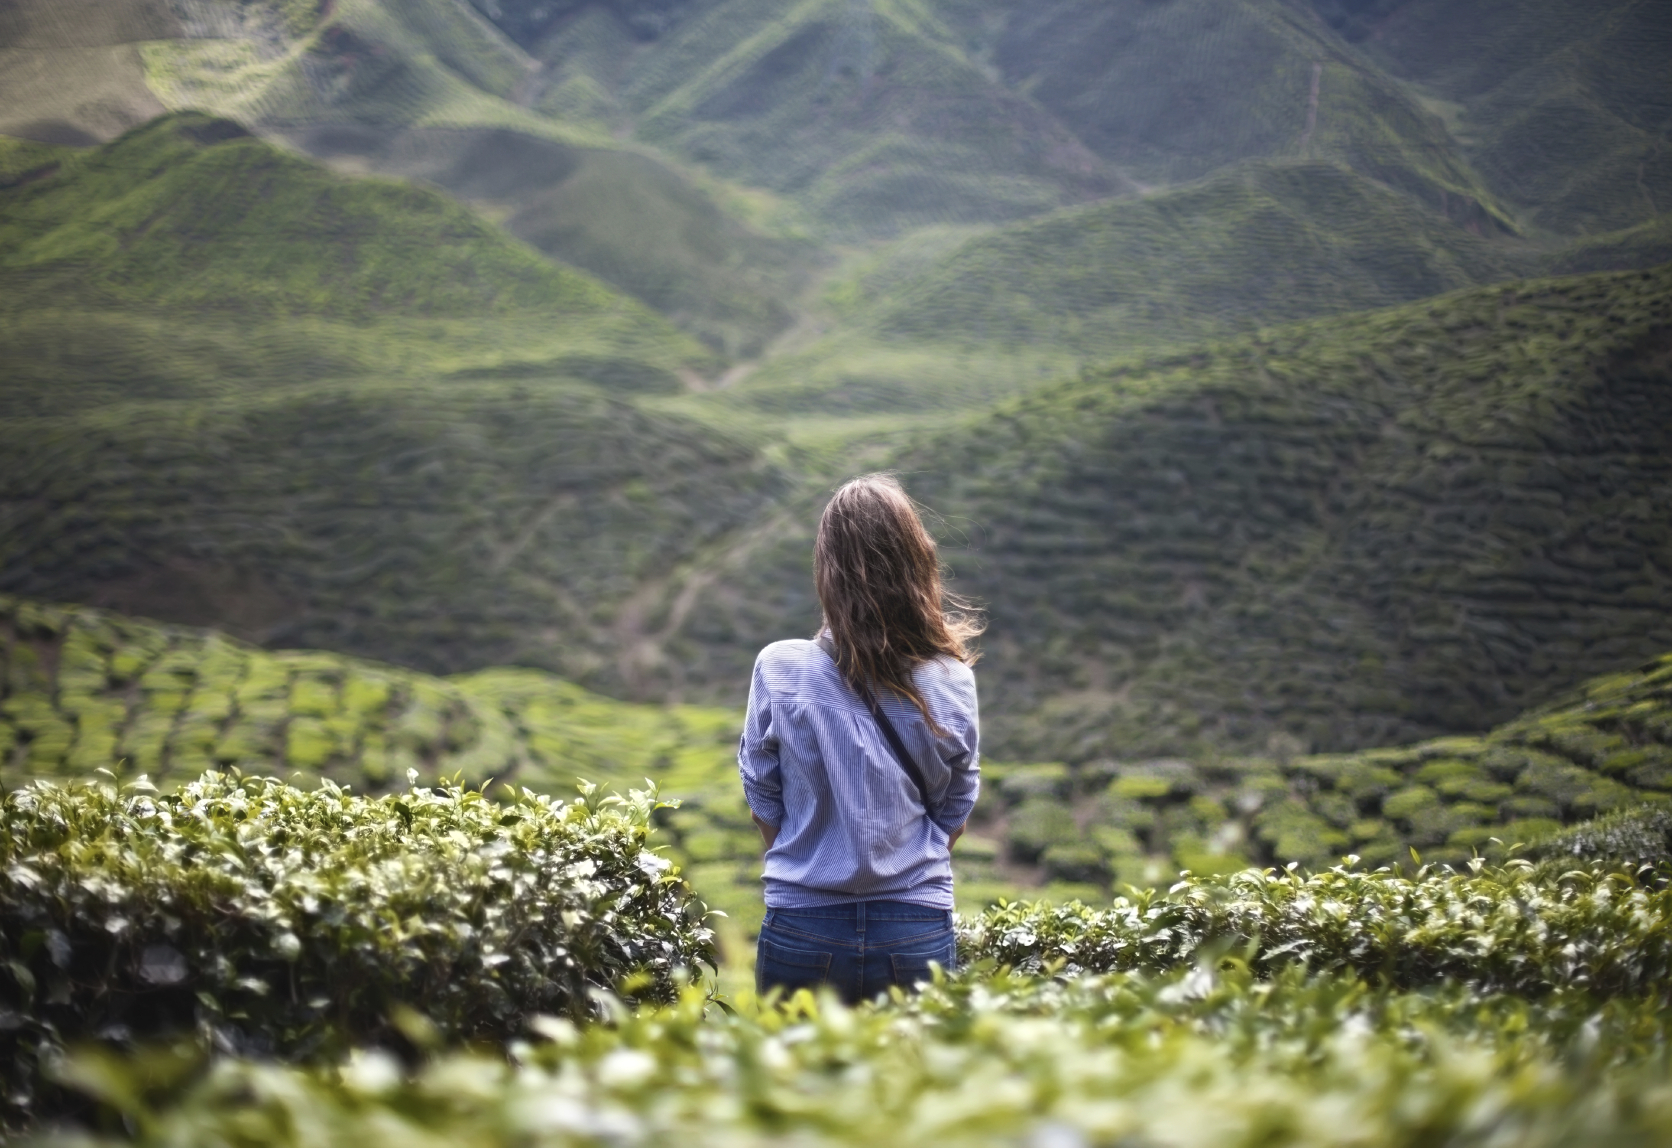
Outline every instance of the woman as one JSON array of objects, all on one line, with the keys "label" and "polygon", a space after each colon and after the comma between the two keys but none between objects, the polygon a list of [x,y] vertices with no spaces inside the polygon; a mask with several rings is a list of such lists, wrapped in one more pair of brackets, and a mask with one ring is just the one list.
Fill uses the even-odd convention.
[{"label": "woman", "polygon": [[738,760],[745,796],[766,844],[764,879],[767,911],[757,950],[757,985],[761,991],[830,985],[849,1003],[928,979],[931,961],[951,970],[955,962],[951,846],[962,833],[978,793],[978,714],[970,641],[982,628],[943,589],[935,544],[900,485],[888,475],[855,478],[836,492],[821,518],[814,550],[814,579],[824,618],[818,639],[775,642],[760,653],[755,665]]}]

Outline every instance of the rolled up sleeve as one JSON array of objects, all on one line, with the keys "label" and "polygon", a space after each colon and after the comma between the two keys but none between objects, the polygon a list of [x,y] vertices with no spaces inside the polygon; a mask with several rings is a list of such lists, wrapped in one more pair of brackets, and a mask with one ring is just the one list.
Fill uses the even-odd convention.
[{"label": "rolled up sleeve", "polygon": [[746,801],[753,813],[772,827],[782,827],[785,813],[782,794],[782,777],[779,753],[779,740],[773,729],[771,698],[758,661],[751,684],[743,731],[739,743],[738,764]]},{"label": "rolled up sleeve", "polygon": [[979,725],[972,699],[968,719],[953,731],[951,743],[941,742],[942,758],[951,770],[945,797],[931,819],[949,834],[966,823],[974,807],[980,790],[979,761]]}]

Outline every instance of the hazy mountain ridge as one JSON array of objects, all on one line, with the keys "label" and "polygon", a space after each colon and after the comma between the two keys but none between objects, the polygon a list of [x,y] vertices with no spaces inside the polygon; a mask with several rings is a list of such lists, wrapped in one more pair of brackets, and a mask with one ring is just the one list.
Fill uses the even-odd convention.
[{"label": "hazy mountain ridge", "polygon": [[1457,135],[1471,159],[1502,197],[1534,228],[1568,234],[1618,230],[1666,213],[1672,200],[1672,151],[1666,144],[1672,126],[1672,95],[1664,79],[1672,52],[1672,14],[1662,5],[1634,0],[1613,0],[1597,5],[1485,2],[1462,5],[1425,0],[1407,0],[1378,22],[1362,42],[1364,50],[1394,73],[1453,104]]}]

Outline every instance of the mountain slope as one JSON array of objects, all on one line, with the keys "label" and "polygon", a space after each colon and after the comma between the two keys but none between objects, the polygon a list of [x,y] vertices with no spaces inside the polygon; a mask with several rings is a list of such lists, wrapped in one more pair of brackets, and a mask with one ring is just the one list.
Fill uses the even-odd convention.
[{"label": "mountain slope", "polygon": [[752,522],[788,484],[783,472],[764,463],[757,445],[678,419],[647,414],[590,386],[553,381],[389,382],[372,379],[193,400],[116,403],[77,415],[9,419],[0,477],[0,587],[9,592],[110,605],[175,621],[216,625],[269,644],[335,649],[442,672],[509,662],[540,666],[623,691],[636,685],[634,626],[630,600],[695,553]]},{"label": "mountain slope", "polygon": [[1466,233],[1407,198],[1347,169],[1324,164],[1259,162],[1240,167],[1194,185],[1137,199],[1105,202],[1029,221],[971,239],[928,268],[879,295],[862,281],[851,290],[865,305],[858,318],[888,337],[998,343],[1044,343],[1102,357],[1145,343],[1190,341],[1236,329],[1403,302],[1507,277],[1516,261],[1508,250]]},{"label": "mountain slope", "polygon": [[[1325,751],[1480,729],[1541,701],[1576,676],[1639,660],[1672,645],[1672,538],[1658,509],[1672,500],[1672,432],[1666,419],[1672,266],[1648,273],[1515,283],[1363,315],[1337,317],[1082,375],[955,427],[892,459],[911,491],[944,517],[944,547],[961,590],[987,602],[992,622],[981,672],[992,752],[1073,760],[1261,748],[1274,734]],[[712,578],[676,644],[697,677],[736,683],[761,643],[811,628],[816,618],[806,567],[815,502]]]},{"label": "mountain slope", "polygon": [[1232,166],[1192,184],[1068,209],[994,228],[924,229],[855,258],[827,279],[815,313],[829,334],[783,351],[712,402],[771,415],[846,415],[889,410],[900,419],[979,405],[1101,361],[1320,315],[1385,306],[1512,278],[1654,266],[1672,257],[1666,216],[1625,230],[1570,241],[1478,235],[1401,193],[1341,165],[1297,160],[1255,160]]},{"label": "mountain slope", "polygon": [[1535,702],[1565,679],[1643,658],[1672,643],[1672,537],[1654,508],[1672,497],[1672,426],[1655,414],[1667,400],[1672,267],[1649,274],[1512,285],[1366,316],[1322,322],[1129,370],[1087,377],[900,461],[923,498],[970,529],[969,543],[948,552],[967,589],[991,601],[994,633],[989,673],[1010,712],[1040,706],[1021,730],[1074,757],[1254,742],[1282,729],[1317,748],[1342,748],[1480,727]]},{"label": "mountain slope", "polygon": [[1608,0],[1598,3],[1408,0],[1366,28],[1362,47],[1390,70],[1448,102],[1466,152],[1499,195],[1533,226],[1565,234],[1619,230],[1672,210],[1672,87],[1665,81],[1672,50],[1672,14],[1665,5],[1639,0]]},{"label": "mountain slope", "polygon": [[[684,173],[647,155],[624,151],[604,131],[522,110],[515,98],[533,63],[462,0],[388,6],[354,1],[318,11],[276,4],[210,2],[176,10],[144,0],[114,0],[82,18],[55,5],[26,0],[0,19],[0,44],[24,69],[51,70],[58,55],[122,51],[143,54],[151,91],[171,108],[212,110],[324,159],[351,174],[377,173],[428,180],[470,202],[549,256],[591,272],[666,314],[722,352],[750,354],[790,321],[784,306],[816,259],[804,243],[785,242],[759,230]],[[87,119],[85,94],[93,80],[67,65],[36,84],[64,104],[60,121],[0,116],[0,130],[87,143],[116,132]],[[0,104],[30,96],[0,77]]]},{"label": "mountain slope", "polygon": [[181,113],[0,188],[0,342],[6,449],[0,453],[0,583],[33,594],[121,604],[169,619],[217,623],[245,637],[341,648],[445,670],[520,659],[624,685],[631,676],[615,614],[642,584],[751,519],[789,482],[753,441],[633,407],[632,396],[682,388],[679,372],[712,364],[711,354],[657,315],[581,273],[551,263],[437,192],[381,181],[345,180],[209,117]]},{"label": "mountain slope", "polygon": [[499,222],[512,234],[554,259],[589,272],[652,307],[726,356],[750,357],[793,320],[792,304],[822,255],[811,241],[773,235],[723,208],[716,197],[667,164],[633,151],[580,146],[499,128],[413,128],[393,132],[348,125],[321,125],[280,133],[290,142],[338,168],[418,180],[443,188]]},{"label": "mountain slope", "polygon": [[681,370],[712,368],[712,354],[648,309],[582,273],[550,262],[439,193],[385,181],[344,179],[255,138],[230,121],[185,113],[159,119],[91,152],[19,144],[7,150],[8,175],[0,183],[0,346],[0,412],[65,415],[78,407],[125,399],[217,395],[377,374],[432,378],[509,371],[527,378],[587,379],[619,390],[679,390]]},{"label": "mountain slope", "polygon": [[614,312],[676,340],[661,322],[585,276],[543,260],[443,196],[390,182],[342,179],[257,139],[231,121],[186,113],[158,119],[97,150],[68,160],[0,196],[0,275],[53,297],[55,302],[138,307],[160,311],[232,311],[242,314],[324,314],[357,321],[390,312],[414,316],[479,316],[517,312],[590,316]]},{"label": "mountain slope", "polygon": [[1177,184],[1231,163],[1262,156],[1331,160],[1411,194],[1440,213],[1491,231],[1509,223],[1442,123],[1399,84],[1341,42],[1299,5],[1258,0],[1187,0],[1161,5],[1135,0],[1056,0],[1020,7],[984,0],[952,0],[948,5],[979,26],[983,53],[1011,86],[1027,90],[1099,155],[1147,184]]}]

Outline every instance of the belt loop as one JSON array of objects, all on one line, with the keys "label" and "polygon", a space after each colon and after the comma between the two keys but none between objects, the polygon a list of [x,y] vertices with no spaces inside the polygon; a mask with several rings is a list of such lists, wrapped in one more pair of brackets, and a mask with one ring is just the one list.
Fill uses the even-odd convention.
[{"label": "belt loop", "polygon": [[862,901],[855,904],[855,912],[856,932],[860,935],[865,934],[866,920],[866,903]]}]

